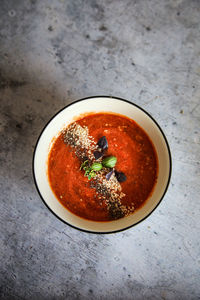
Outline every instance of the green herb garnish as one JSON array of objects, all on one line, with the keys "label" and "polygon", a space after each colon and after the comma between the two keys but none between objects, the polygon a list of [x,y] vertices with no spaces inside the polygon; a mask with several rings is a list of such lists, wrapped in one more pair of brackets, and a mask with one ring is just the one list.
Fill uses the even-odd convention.
[{"label": "green herb garnish", "polygon": [[90,161],[86,160],[81,164],[80,169],[81,171],[82,169],[85,170],[88,166],[89,162]]},{"label": "green herb garnish", "polygon": [[94,162],[91,167],[92,170],[96,171],[100,171],[102,168],[102,164],[97,162]]},{"label": "green herb garnish", "polygon": [[[92,163],[88,161],[90,160],[86,160],[81,164],[80,169],[80,170],[84,170],[85,172],[84,176],[88,177],[88,180],[92,180],[90,179],[96,176],[96,172],[101,170],[103,167],[110,168],[114,168],[116,164],[117,160],[118,159],[114,156],[110,156],[103,159],[102,163],[99,162],[95,162],[91,164]],[[107,141],[105,136],[101,138],[98,143],[99,147],[101,147],[107,149],[108,145]],[[111,178],[113,172],[113,170],[111,174],[111,172],[109,174]]]},{"label": "green herb garnish", "polygon": [[117,159],[115,156],[109,156],[111,157],[106,157],[102,162],[103,166],[108,168],[112,168],[116,165]]},{"label": "green herb garnish", "polygon": [[[95,171],[93,168],[94,163],[90,168],[89,163],[89,161],[87,160],[85,161],[81,164],[80,170],[82,170],[82,168],[85,172],[84,176],[88,177],[89,180],[91,180],[91,178],[95,177],[96,173],[94,172],[98,170],[96,169]],[[101,167],[102,169],[102,164]]]}]

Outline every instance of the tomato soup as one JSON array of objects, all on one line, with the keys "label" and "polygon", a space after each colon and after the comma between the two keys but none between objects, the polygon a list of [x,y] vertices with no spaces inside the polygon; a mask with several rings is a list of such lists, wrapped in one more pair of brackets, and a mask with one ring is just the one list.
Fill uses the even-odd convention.
[{"label": "tomato soup", "polygon": [[156,183],[158,170],[158,163],[156,151],[150,139],[143,129],[132,120],[122,115],[107,113],[97,113],[84,116],[64,129],[55,140],[51,148],[48,159],[48,175],[51,188],[57,198],[66,209],[83,218],[95,221],[109,221],[127,216],[133,213],[143,205],[147,201],[151,194]]}]

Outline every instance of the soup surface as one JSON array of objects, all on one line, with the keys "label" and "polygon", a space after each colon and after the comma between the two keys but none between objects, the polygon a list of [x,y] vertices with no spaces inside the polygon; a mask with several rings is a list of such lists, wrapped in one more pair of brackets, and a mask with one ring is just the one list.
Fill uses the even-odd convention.
[{"label": "soup surface", "polygon": [[110,113],[98,113],[96,114],[89,114],[79,119],[63,130],[55,140],[51,148],[48,159],[48,173],[50,185],[57,199],[69,210],[73,213],[83,218],[96,221],[109,221],[127,216],[141,207],[151,194],[156,183],[158,168],[157,156],[153,145],[150,139],[141,127],[134,121],[124,116]]}]

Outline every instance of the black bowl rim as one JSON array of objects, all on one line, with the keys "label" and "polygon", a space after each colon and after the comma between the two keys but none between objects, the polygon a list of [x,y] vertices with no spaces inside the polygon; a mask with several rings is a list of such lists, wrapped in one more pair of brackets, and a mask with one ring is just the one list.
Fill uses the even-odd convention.
[{"label": "black bowl rim", "polygon": [[[100,96],[91,96],[79,99],[67,105],[61,109],[54,115],[53,115],[43,128],[38,138],[33,152],[32,167],[33,179],[38,193],[40,197],[45,205],[51,212],[56,217],[61,221],[66,224],[73,228],[77,229],[83,232],[95,234],[109,234],[121,232],[139,224],[150,216],[162,201],[168,189],[171,177],[172,169],[172,158],[169,145],[166,137],[163,131],[160,126],[154,118],[148,112],[138,105],[128,100],[118,97],[102,95],[98,95]],[[96,98],[109,98],[122,101],[130,104],[136,107],[141,110],[148,116],[149,116],[156,125],[160,131],[165,141],[167,147],[169,158],[169,170],[168,179],[164,192],[156,206],[153,208],[151,212],[139,221],[131,225],[124,228],[118,230],[108,231],[109,232],[87,230],[82,228],[77,227],[65,221],[54,212],[48,205],[42,196],[38,187],[35,175],[34,166],[35,155],[39,141],[44,131],[51,121],[61,112],[65,109],[74,104],[85,100],[91,99],[95,99]]]}]

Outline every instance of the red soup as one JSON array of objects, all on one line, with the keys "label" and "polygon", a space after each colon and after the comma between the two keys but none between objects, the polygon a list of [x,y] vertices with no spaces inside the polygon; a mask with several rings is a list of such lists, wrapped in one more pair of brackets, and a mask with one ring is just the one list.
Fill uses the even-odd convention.
[{"label": "red soup", "polygon": [[141,207],[151,194],[156,183],[158,168],[158,162],[155,149],[150,139],[143,129],[132,120],[124,116],[110,113],[99,113],[86,115],[70,125],[60,133],[53,144],[49,154],[48,163],[48,173],[50,185],[57,199],[71,212],[83,218],[96,221],[109,221],[121,218],[129,215]]}]

